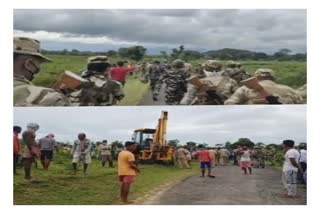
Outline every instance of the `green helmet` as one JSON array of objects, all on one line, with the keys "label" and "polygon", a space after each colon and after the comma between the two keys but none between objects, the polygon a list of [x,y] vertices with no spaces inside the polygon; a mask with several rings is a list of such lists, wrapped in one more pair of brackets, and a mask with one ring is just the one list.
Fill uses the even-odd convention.
[{"label": "green helmet", "polygon": [[209,70],[213,70],[220,69],[222,67],[222,63],[220,61],[216,60],[207,60],[204,64],[205,69]]},{"label": "green helmet", "polygon": [[173,67],[180,68],[184,67],[184,61],[179,59],[177,59],[173,61],[172,64]]}]

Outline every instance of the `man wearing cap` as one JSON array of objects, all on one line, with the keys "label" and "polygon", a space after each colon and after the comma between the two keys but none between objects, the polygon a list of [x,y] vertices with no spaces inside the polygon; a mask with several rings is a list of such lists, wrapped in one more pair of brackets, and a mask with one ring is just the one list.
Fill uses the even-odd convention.
[{"label": "man wearing cap", "polygon": [[303,171],[300,165],[299,164],[299,159],[300,155],[298,151],[294,148],[294,141],[292,140],[284,140],[282,145],[285,151],[283,168],[282,171],[283,171],[282,178],[283,184],[285,188],[288,192],[282,196],[292,198],[296,197],[297,191],[297,175],[298,171]]},{"label": "man wearing cap", "polygon": [[40,65],[46,62],[50,62],[52,61],[41,54],[40,46],[40,42],[34,39],[23,37],[15,37],[14,40],[14,100],[14,106],[64,106],[69,105],[69,101],[66,96],[59,92],[54,89],[36,86],[31,83],[34,78],[34,76],[40,72]]},{"label": "man wearing cap", "polygon": [[71,150],[72,159],[72,163],[74,174],[76,174],[77,168],[77,164],[80,162],[84,163],[83,164],[83,174],[87,176],[87,172],[88,164],[92,163],[91,162],[91,157],[90,153],[91,149],[91,144],[90,140],[86,138],[86,134],[84,133],[79,133],[78,135],[78,139],[74,141],[74,143]]},{"label": "man wearing cap", "polygon": [[221,75],[226,76],[227,76],[233,79],[238,83],[243,80],[250,78],[250,75],[244,70],[246,69],[241,68],[241,63],[233,61],[228,61],[226,64],[226,68],[224,73]]},{"label": "man wearing cap", "polygon": [[196,104],[201,105],[218,105],[222,104],[227,98],[231,96],[238,86],[236,81],[229,77],[223,75],[224,71],[222,69],[222,65],[219,61],[215,60],[207,60],[203,65],[203,72],[206,77],[201,79],[200,78],[201,86],[198,85],[188,84],[188,89],[180,103],[182,105],[192,105]]},{"label": "man wearing cap", "polygon": [[296,91],[288,86],[278,84],[274,82],[274,75],[271,69],[264,68],[256,69],[255,76],[260,86],[262,86],[257,89],[252,89],[245,85],[237,89],[234,93],[230,98],[226,100],[224,104],[298,104],[302,103],[302,98],[298,95]]},{"label": "man wearing cap", "polygon": [[147,68],[144,80],[146,82],[150,81],[150,85],[152,93],[153,100],[156,101],[159,99],[157,98],[160,92],[161,86],[161,81],[160,83],[161,75],[162,77],[164,71],[163,68],[158,60],[155,60],[152,65]]},{"label": "man wearing cap", "polygon": [[48,135],[40,139],[39,140],[38,145],[39,143],[41,154],[40,159],[44,170],[48,170],[50,164],[53,158],[53,151],[56,146],[56,142],[53,134],[48,134]]},{"label": "man wearing cap", "polygon": [[40,150],[38,145],[36,142],[36,132],[39,128],[39,125],[36,123],[30,123],[28,124],[27,125],[27,130],[23,132],[22,137],[24,144],[25,142],[25,147],[23,153],[23,160],[25,175],[25,177],[24,177],[26,181],[35,181],[31,176],[31,168],[32,164],[37,156],[38,158],[40,154]]},{"label": "man wearing cap", "polygon": [[128,200],[128,196],[130,188],[130,185],[134,182],[136,174],[140,172],[139,168],[136,166],[135,161],[135,157],[133,153],[136,149],[137,148],[137,144],[135,142],[127,141],[125,144],[126,149],[121,151],[118,156],[118,172],[119,180],[121,183],[121,192],[120,196],[123,203],[130,203]]},{"label": "man wearing cap", "polygon": [[226,63],[226,67],[223,73],[223,75],[231,77],[234,75],[236,67],[236,62],[231,60]]},{"label": "man wearing cap", "polygon": [[82,76],[89,81],[88,84],[83,84],[81,90],[70,93],[70,100],[80,106],[109,106],[114,105],[124,97],[124,95],[121,83],[115,80],[108,79],[108,75],[106,75],[107,70],[111,65],[106,56],[95,56],[88,58],[87,71],[85,76]]}]

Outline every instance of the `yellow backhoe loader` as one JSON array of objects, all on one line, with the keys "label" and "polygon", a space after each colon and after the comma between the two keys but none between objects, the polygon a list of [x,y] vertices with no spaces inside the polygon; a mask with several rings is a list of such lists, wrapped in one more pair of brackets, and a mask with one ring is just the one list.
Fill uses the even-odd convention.
[{"label": "yellow backhoe loader", "polygon": [[158,118],[158,123],[155,129],[149,128],[142,128],[135,130],[131,139],[139,145],[139,162],[150,162],[169,163],[173,163],[174,159],[174,155],[175,149],[173,146],[168,145],[166,138],[167,127],[168,113],[167,111],[162,111],[159,120]]}]

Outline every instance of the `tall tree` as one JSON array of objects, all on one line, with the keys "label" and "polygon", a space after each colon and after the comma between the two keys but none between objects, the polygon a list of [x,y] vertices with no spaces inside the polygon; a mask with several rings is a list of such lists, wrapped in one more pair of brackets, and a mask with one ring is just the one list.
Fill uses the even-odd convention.
[{"label": "tall tree", "polygon": [[175,140],[170,140],[168,141],[168,145],[170,145],[176,147],[177,147],[180,142],[178,139],[173,139]]},{"label": "tall tree", "polygon": [[232,144],[232,148],[235,148],[239,146],[246,146],[251,148],[252,147],[255,145],[249,138],[239,138],[238,141],[237,141]]}]

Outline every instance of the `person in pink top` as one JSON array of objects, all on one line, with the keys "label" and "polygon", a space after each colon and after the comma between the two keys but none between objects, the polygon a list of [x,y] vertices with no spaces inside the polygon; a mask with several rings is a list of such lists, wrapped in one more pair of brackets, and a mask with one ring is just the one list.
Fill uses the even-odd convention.
[{"label": "person in pink top", "polygon": [[112,80],[115,80],[119,82],[124,86],[126,81],[126,77],[128,72],[132,72],[135,68],[134,66],[126,67],[122,66],[124,65],[124,62],[120,61],[116,63],[119,66],[111,68],[108,72],[109,76]]},{"label": "person in pink top", "polygon": [[242,148],[238,150],[238,154],[242,155],[241,156],[240,161],[240,167],[242,171],[243,169],[244,174],[247,175],[247,171],[249,171],[249,174],[252,174],[251,160],[250,155],[251,157],[251,153],[247,146],[243,146]]},{"label": "person in pink top", "polygon": [[205,168],[207,168],[207,176],[213,178],[215,178],[215,176],[211,175],[211,163],[212,159],[208,151],[208,150],[205,149],[203,145],[199,145],[198,148],[197,154],[200,162],[201,173],[202,173],[201,177],[204,177],[205,173]]}]

